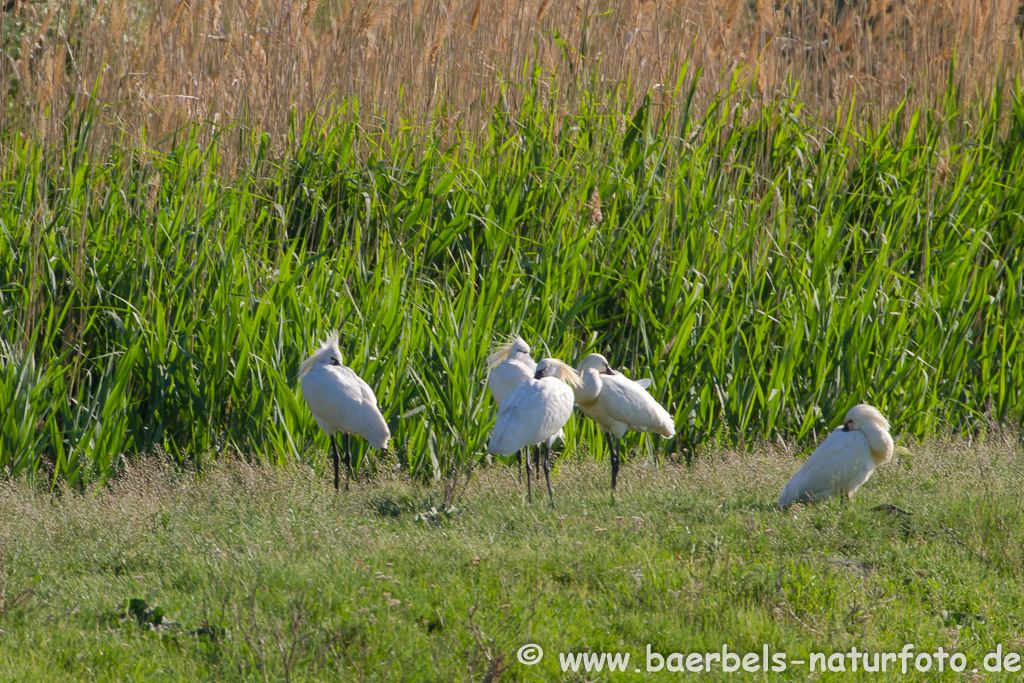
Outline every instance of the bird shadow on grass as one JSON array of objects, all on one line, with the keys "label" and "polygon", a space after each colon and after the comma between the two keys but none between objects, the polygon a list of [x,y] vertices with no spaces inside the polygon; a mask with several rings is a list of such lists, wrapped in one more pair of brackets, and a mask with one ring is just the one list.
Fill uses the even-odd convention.
[{"label": "bird shadow on grass", "polygon": [[753,503],[736,505],[731,509],[736,509],[757,512],[774,512],[779,513],[784,511],[775,503],[762,503]]},{"label": "bird shadow on grass", "polygon": [[784,511],[775,503],[738,501],[736,502],[729,502],[720,504],[716,509],[719,512],[756,512],[760,513],[767,512],[774,512],[778,513]]},{"label": "bird shadow on grass", "polygon": [[371,496],[367,502],[370,508],[380,517],[393,519],[409,516],[418,521],[428,521],[435,522],[449,519],[461,510],[447,501],[443,491],[433,490],[415,491],[385,490]]}]

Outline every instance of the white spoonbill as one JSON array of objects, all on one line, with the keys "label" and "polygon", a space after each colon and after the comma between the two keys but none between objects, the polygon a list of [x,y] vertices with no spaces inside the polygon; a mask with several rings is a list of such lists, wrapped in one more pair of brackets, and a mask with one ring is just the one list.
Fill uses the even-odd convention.
[{"label": "white spoonbill", "polygon": [[850,497],[866,482],[877,466],[889,462],[893,453],[894,444],[889,432],[889,423],[877,409],[867,404],[858,404],[847,411],[843,426],[832,431],[825,440],[807,459],[799,470],[785,486],[779,500],[779,506],[784,508],[798,502],[803,503],[821,500],[837,494]]},{"label": "white spoonbill", "polygon": [[[499,407],[507,395],[519,384],[534,377],[537,363],[530,357],[531,348],[520,336],[514,335],[509,342],[497,345],[487,359],[488,375],[488,385],[495,402]],[[519,467],[520,480],[522,475],[522,463],[521,450],[515,454]],[[536,448],[534,465],[539,468],[540,449]],[[564,435],[560,432],[556,437],[564,439]],[[536,475],[539,479],[539,470]]]},{"label": "white spoonbill", "polygon": [[669,414],[645,389],[652,383],[649,379],[634,381],[613,370],[603,355],[593,353],[584,358],[578,369],[583,385],[575,391],[575,401],[586,415],[596,421],[605,437],[611,452],[612,480],[612,489],[615,490],[620,462],[619,443],[627,431],[655,432],[666,438],[675,436],[674,422]]},{"label": "white spoonbill", "polygon": [[[501,403],[488,447],[490,453],[509,456],[530,445],[544,444],[543,467],[552,507],[554,503],[550,480],[550,447],[572,414],[574,398],[573,390],[562,381],[578,387],[581,379],[571,367],[554,358],[545,358],[537,364],[534,377],[521,383],[510,392]],[[528,489],[528,499],[532,504],[532,491],[530,481],[530,459],[527,457],[526,474]]]},{"label": "white spoonbill", "polygon": [[338,346],[338,332],[332,332],[319,350],[301,363],[298,374],[303,396],[317,423],[331,440],[335,490],[339,489],[339,455],[335,434],[340,431],[343,435],[346,469],[346,490],[351,474],[351,455],[349,434],[355,434],[364,437],[374,449],[385,449],[391,435],[388,426],[377,406],[376,398],[371,388],[351,369],[342,364],[342,356]]},{"label": "white spoonbill", "polygon": [[[533,378],[536,368],[536,363],[530,355],[531,348],[520,336],[516,335],[507,343],[497,345],[487,359],[488,375],[488,383],[493,399],[499,407],[505,398],[513,389],[526,380]],[[522,462],[521,451],[517,451],[516,456],[519,467],[520,481],[522,476]]]},{"label": "white spoonbill", "polygon": [[510,392],[521,383],[534,377],[537,363],[530,357],[531,347],[520,337],[516,335],[507,343],[497,345],[487,359],[488,374],[488,386],[495,401],[499,406]]}]

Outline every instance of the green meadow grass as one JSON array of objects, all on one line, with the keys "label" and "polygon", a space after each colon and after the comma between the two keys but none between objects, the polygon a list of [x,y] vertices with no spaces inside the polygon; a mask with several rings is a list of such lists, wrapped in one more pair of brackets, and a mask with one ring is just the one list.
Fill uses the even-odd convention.
[{"label": "green meadow grass", "polygon": [[[879,405],[897,432],[919,436],[950,429],[966,435],[1022,419],[1024,374],[1021,305],[1024,288],[1024,103],[1001,110],[1002,90],[986,105],[963,102],[954,87],[929,110],[898,111],[874,123],[850,105],[833,121],[813,121],[788,99],[764,102],[735,90],[704,112],[691,111],[684,95],[669,113],[647,100],[640,110],[618,113],[581,95],[577,111],[564,116],[526,90],[517,113],[497,112],[483,131],[437,134],[411,128],[365,129],[340,117],[294,129],[282,146],[254,138],[252,156],[241,166],[223,167],[217,140],[246,133],[229,127],[199,146],[200,127],[184,131],[161,152],[126,147],[95,157],[90,142],[96,116],[69,117],[63,147],[44,148],[30,136],[10,136],[0,195],[0,461],[4,473],[81,485],[116,474],[127,454],[168,452],[180,464],[235,453],[259,463],[302,462],[322,467],[326,442],[299,396],[295,376],[298,364],[332,328],[342,330],[344,359],[373,386],[394,436],[392,457],[415,476],[438,479],[482,458],[494,411],[485,386],[484,358],[494,342],[518,332],[538,350],[573,363],[595,350],[628,372],[654,378],[653,392],[675,418],[677,438],[647,443],[648,454],[690,452],[714,439],[814,442],[856,401]],[[569,450],[599,456],[604,450],[594,425],[577,420],[567,432]]]},{"label": "green meadow grass", "polygon": [[[1021,523],[1024,456],[1018,441],[993,432],[986,441],[928,440],[905,451],[875,474],[852,501],[776,510],[777,493],[799,464],[792,451],[760,445],[751,452],[710,449],[691,466],[640,456],[625,465],[615,505],[609,499],[607,465],[580,458],[564,459],[553,477],[558,509],[540,500],[529,506],[511,468],[486,468],[452,490],[386,471],[356,482],[351,493],[335,494],[326,477],[299,463],[271,469],[236,461],[211,463],[200,476],[152,458],[130,463],[117,481],[78,493],[17,479],[0,488],[0,680],[161,680],[584,681],[672,680],[697,674],[643,672],[647,645],[662,654],[716,651],[761,652],[763,644],[796,660],[817,652],[895,652],[911,642],[916,652],[962,652],[972,671],[990,650],[1024,653],[1024,527]],[[587,651],[631,654],[626,673],[561,672],[558,654]],[[914,673],[907,675],[826,672],[811,680],[982,680],[960,674]],[[712,680],[807,680],[808,668],[794,665],[785,673],[700,674]],[[546,655],[535,667],[518,663],[515,653],[526,643],[540,644]],[[883,502],[897,505],[913,516],[871,511]],[[1004,672],[984,680],[1018,680]]]}]

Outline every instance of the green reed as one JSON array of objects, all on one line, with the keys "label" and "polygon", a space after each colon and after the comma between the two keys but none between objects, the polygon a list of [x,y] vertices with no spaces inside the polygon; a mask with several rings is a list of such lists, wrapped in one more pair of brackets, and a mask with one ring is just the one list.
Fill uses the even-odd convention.
[{"label": "green reed", "polygon": [[[233,454],[273,463],[297,459],[319,463],[326,443],[302,401],[295,379],[298,364],[330,329],[341,328],[345,360],[374,387],[393,434],[393,457],[417,476],[438,477],[482,457],[495,410],[485,385],[484,359],[491,344],[516,331],[537,349],[572,363],[597,350],[631,374],[654,378],[653,393],[676,418],[677,438],[645,442],[663,452],[691,449],[720,435],[744,444],[761,437],[813,442],[859,400],[879,405],[898,433],[972,432],[993,423],[1021,423],[1024,379],[1021,300],[1024,289],[1024,106],[968,105],[951,94],[930,110],[894,112],[885,122],[862,121],[852,105],[834,121],[809,121],[792,101],[763,102],[736,90],[700,116],[689,110],[685,91],[669,113],[648,99],[638,111],[616,113],[580,94],[578,110],[563,117],[535,93],[523,92],[516,115],[498,111],[483,132],[434,134],[414,129],[365,130],[339,112],[337,120],[294,128],[282,154],[257,137],[248,165],[231,173],[219,165],[218,140],[201,148],[196,131],[183,131],[165,154],[128,147],[101,159],[90,155],[91,113],[69,122],[64,147],[53,149],[9,135],[10,158],[0,189],[0,462],[7,475],[30,474],[77,483],[111,475],[126,455],[167,452],[180,462]],[[603,452],[597,429],[577,414],[568,427],[566,451]]]}]

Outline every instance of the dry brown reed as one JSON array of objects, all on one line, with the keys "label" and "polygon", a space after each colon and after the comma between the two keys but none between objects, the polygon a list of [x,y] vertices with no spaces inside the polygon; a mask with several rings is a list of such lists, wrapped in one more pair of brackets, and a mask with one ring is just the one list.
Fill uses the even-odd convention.
[{"label": "dry brown reed", "polygon": [[586,207],[590,224],[597,225],[603,218],[603,214],[601,208],[601,198],[597,187],[593,186]]},{"label": "dry brown reed", "polygon": [[1021,71],[1020,9],[1014,0],[946,0],[801,0],[630,0],[490,0],[434,2],[415,0],[145,0],[136,5],[123,0],[98,0],[88,3],[52,0],[48,3],[19,3],[5,14],[0,79],[14,85],[11,105],[0,112],[0,129],[32,132],[57,143],[69,108],[91,99],[113,126],[98,126],[96,138],[158,141],[189,123],[201,122],[206,137],[233,123],[282,141],[287,134],[290,114],[295,121],[331,116],[348,96],[357,96],[364,122],[399,121],[432,127],[440,110],[464,131],[479,131],[497,105],[513,108],[520,104],[535,65],[541,67],[546,90],[558,112],[573,112],[575,92],[589,90],[593,100],[621,115],[652,89],[671,102],[680,66],[687,59],[691,75],[702,69],[693,102],[698,111],[712,103],[734,79],[758,98],[800,97],[806,114],[827,120],[853,96],[866,114],[888,113],[908,98],[911,108],[933,104],[951,76],[968,98],[989,96],[1002,73],[1010,83]]}]

